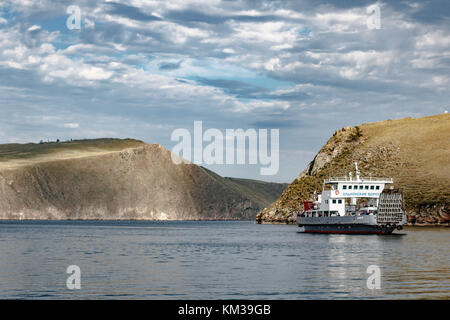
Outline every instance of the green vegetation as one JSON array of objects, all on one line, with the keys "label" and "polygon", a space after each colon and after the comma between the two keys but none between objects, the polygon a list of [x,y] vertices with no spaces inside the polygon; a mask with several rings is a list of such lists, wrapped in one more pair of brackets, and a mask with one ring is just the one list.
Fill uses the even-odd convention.
[{"label": "green vegetation", "polygon": [[362,135],[362,134],[361,130],[359,126],[356,126],[355,129],[355,131],[351,133],[348,139],[349,142],[355,141],[359,140],[359,139]]}]

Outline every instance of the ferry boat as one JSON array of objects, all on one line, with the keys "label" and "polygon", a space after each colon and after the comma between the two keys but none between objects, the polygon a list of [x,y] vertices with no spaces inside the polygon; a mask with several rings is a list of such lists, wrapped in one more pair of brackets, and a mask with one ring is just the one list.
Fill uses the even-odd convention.
[{"label": "ferry boat", "polygon": [[390,234],[396,229],[401,230],[406,221],[406,217],[403,207],[403,194],[401,189],[394,189],[392,178],[361,177],[358,169],[358,165],[355,161],[356,177],[350,172],[348,177],[332,177],[323,181],[322,193],[316,196],[314,201],[304,201],[304,211],[297,213],[297,224],[303,232],[312,233],[351,234]]}]

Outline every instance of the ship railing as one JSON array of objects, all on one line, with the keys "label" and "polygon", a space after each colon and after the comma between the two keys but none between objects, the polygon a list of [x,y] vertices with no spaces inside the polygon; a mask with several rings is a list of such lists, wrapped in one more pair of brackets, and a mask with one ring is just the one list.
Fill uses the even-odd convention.
[{"label": "ship railing", "polygon": [[378,181],[388,183],[393,183],[393,179],[392,178],[380,177],[360,177],[359,180],[356,180],[356,178],[351,179],[348,177],[328,177],[330,178],[324,180],[324,183],[343,182],[354,182],[373,181]]}]

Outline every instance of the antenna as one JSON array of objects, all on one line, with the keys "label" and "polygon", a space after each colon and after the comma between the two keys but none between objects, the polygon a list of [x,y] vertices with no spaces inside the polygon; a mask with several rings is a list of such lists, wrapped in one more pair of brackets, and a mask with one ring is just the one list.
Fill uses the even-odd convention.
[{"label": "antenna", "polygon": [[355,166],[356,176],[356,180],[359,181],[360,179],[360,171],[358,169],[358,165],[356,161],[355,162]]}]

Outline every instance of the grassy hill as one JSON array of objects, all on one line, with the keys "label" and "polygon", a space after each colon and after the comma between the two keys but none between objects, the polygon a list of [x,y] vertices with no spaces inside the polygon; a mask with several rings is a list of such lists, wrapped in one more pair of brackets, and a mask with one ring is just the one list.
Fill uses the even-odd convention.
[{"label": "grassy hill", "polygon": [[43,162],[50,161],[79,158],[104,154],[123,150],[128,148],[132,148],[144,145],[145,143],[141,141],[132,139],[113,139],[108,139],[75,140],[63,142],[52,142],[36,144],[37,143],[19,144],[4,144],[0,145],[0,169],[11,168],[35,164]]},{"label": "grassy hill", "polygon": [[405,208],[410,222],[427,223],[448,223],[450,219],[449,213],[450,201],[450,114],[442,114],[417,119],[409,118],[369,123],[354,127],[347,127],[337,131],[320,150],[314,159],[271,206],[258,214],[257,220],[264,222],[276,222],[291,223],[295,221],[293,213],[297,210],[302,210],[302,201],[311,199],[314,191],[320,192],[323,180],[331,176],[344,176],[353,170],[353,162],[358,161],[362,176],[382,176],[393,177],[395,186],[404,189]]},{"label": "grassy hill", "polygon": [[129,139],[97,139],[57,143],[0,145],[0,219],[146,219],[150,220],[245,219],[254,219],[257,213],[276,199],[287,185],[251,180],[231,178],[224,178],[206,169],[193,164],[185,164],[177,165],[173,163],[170,151],[157,144],[147,144],[141,141]]}]

